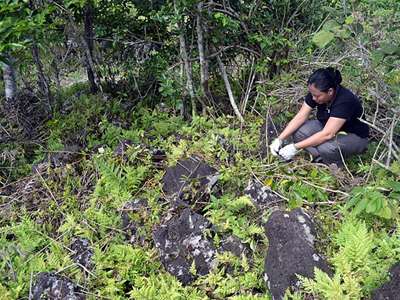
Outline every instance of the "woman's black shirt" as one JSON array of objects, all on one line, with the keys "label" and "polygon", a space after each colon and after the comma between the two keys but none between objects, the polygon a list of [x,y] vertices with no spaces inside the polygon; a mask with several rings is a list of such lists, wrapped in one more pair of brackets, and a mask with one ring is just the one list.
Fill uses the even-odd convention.
[{"label": "woman's black shirt", "polygon": [[326,123],[330,116],[331,117],[346,119],[345,125],[338,131],[343,131],[355,134],[362,138],[367,138],[369,135],[369,126],[358,119],[362,114],[363,110],[359,99],[349,90],[341,86],[338,86],[335,97],[330,104],[317,104],[312,98],[311,93],[308,93],[305,98],[305,102],[312,108],[317,107],[317,118],[324,126]]}]

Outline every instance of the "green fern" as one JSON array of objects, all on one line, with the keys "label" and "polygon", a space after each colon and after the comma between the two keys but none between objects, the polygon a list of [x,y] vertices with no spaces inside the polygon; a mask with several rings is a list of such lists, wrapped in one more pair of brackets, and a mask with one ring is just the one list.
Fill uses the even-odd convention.
[{"label": "green fern", "polygon": [[183,287],[181,283],[175,278],[171,274],[160,273],[158,272],[150,274],[147,278],[142,277],[132,289],[129,293],[131,299],[156,300],[201,300],[208,299],[204,291],[202,291],[193,287]]},{"label": "green fern", "polygon": [[353,287],[348,291],[349,286],[346,282],[343,286],[342,279],[343,281],[341,274],[336,273],[332,278],[324,272],[316,268],[314,271],[315,277],[313,280],[301,276],[297,276],[302,280],[303,288],[306,292],[323,297],[324,299],[335,300],[344,300],[357,299],[357,295],[359,295],[359,288]]},{"label": "green fern", "polygon": [[[370,292],[385,280],[385,275],[390,266],[396,258],[400,250],[400,241],[396,235],[390,236],[384,233],[386,240],[385,242],[380,241],[381,237],[378,238],[373,232],[368,230],[365,222],[358,220],[353,216],[347,216],[339,231],[335,234],[333,239],[336,249],[331,260],[335,270],[333,277],[330,277],[319,269],[315,269],[315,279],[308,279],[300,276],[303,286],[305,292],[317,296],[330,300],[343,299],[360,299],[369,295]],[[392,262],[387,262],[386,255],[391,258]],[[390,246],[387,244],[390,240]],[[386,253],[383,256],[381,252]]]},{"label": "green fern", "polygon": [[[70,257],[66,253],[61,241],[54,240],[42,232],[42,228],[27,216],[22,215],[21,222],[7,227],[3,227],[0,233],[0,251],[1,255],[0,266],[0,299],[17,299],[21,298],[29,292],[31,277],[39,272],[65,269],[72,264]],[[8,237],[13,236],[11,240]]]},{"label": "green fern", "polygon": [[112,207],[118,207],[131,198],[134,193],[138,191],[142,183],[149,173],[149,166],[145,164],[137,166],[123,165],[119,164],[111,158],[105,161],[99,158],[95,160],[100,174],[100,178],[97,182],[94,195],[100,198],[107,198],[112,199]]}]

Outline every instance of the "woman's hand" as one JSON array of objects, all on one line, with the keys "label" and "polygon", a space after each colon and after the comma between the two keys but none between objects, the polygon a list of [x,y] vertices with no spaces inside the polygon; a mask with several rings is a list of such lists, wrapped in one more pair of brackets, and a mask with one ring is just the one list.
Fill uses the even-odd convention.
[{"label": "woman's hand", "polygon": [[279,155],[283,158],[288,161],[289,160],[293,158],[299,151],[293,143],[286,146],[279,150]]},{"label": "woman's hand", "polygon": [[282,146],[283,141],[281,139],[277,138],[273,140],[269,147],[271,152],[273,156],[278,156],[278,153],[280,149]]}]

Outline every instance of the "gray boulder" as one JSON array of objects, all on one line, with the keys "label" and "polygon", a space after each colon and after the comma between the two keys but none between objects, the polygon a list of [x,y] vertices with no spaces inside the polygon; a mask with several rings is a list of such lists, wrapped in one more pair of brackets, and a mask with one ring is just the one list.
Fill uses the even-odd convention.
[{"label": "gray boulder", "polygon": [[[173,275],[185,285],[189,284],[199,276],[206,275],[216,267],[218,263],[216,253],[229,252],[240,258],[246,257],[249,263],[252,263],[251,251],[247,245],[243,243],[237,237],[228,235],[221,237],[220,245],[217,249],[213,241],[212,236],[216,233],[217,229],[203,216],[194,212],[189,208],[183,208],[180,213],[173,216],[164,223],[156,228],[153,233],[153,238],[155,245],[159,252],[161,262],[167,271]],[[231,266],[227,265],[226,273],[231,273],[233,270]]]},{"label": "gray boulder", "polygon": [[32,299],[35,300],[45,299],[52,300],[84,300],[85,296],[76,285],[69,280],[69,279],[59,275],[51,273],[42,272],[37,275],[35,282],[32,289]]},{"label": "gray boulder", "polygon": [[[248,244],[244,243],[238,238],[232,235],[223,236],[220,243],[220,247],[218,249],[218,253],[228,252],[241,259],[246,258],[249,265],[253,265],[253,259],[252,252]],[[225,262],[224,267],[227,274],[233,274],[235,270],[235,266],[230,263]],[[238,270],[243,270],[242,265]]]},{"label": "gray boulder", "polygon": [[265,186],[256,179],[250,179],[246,188],[244,194],[250,197],[257,208],[262,211],[273,206],[275,206],[280,203],[283,199],[274,193],[272,191],[269,187]]},{"label": "gray boulder", "polygon": [[208,197],[211,191],[218,179],[218,174],[217,170],[207,164],[197,157],[190,157],[189,159],[183,160],[179,160],[176,166],[168,168],[163,178],[163,190],[167,197],[174,200],[180,199],[192,204],[201,203],[208,203]]},{"label": "gray boulder", "polygon": [[390,269],[389,273],[391,280],[388,282],[384,284],[379,288],[373,292],[372,297],[373,300],[400,300],[400,262],[398,262]]},{"label": "gray boulder", "polygon": [[247,244],[242,243],[242,241],[238,238],[234,236],[224,236],[221,240],[221,245],[219,249],[218,248],[219,252],[230,252],[236,256],[239,257],[245,256],[250,259],[251,253],[251,252]]},{"label": "gray boulder", "polygon": [[72,250],[71,256],[72,260],[80,266],[85,271],[91,270],[93,267],[92,258],[93,254],[93,250],[91,249],[89,240],[83,238],[77,237],[79,238],[75,238],[69,248]]},{"label": "gray boulder", "polygon": [[273,212],[270,217],[265,226],[266,232],[269,242],[268,250],[265,261],[265,280],[273,300],[282,299],[287,288],[298,288],[300,283],[296,275],[297,274],[310,278],[314,278],[314,268],[316,267],[329,274],[331,274],[328,264],[315,250],[315,241],[316,235],[314,225],[309,215],[305,213],[302,209],[296,209],[290,212],[280,211]]},{"label": "gray boulder", "polygon": [[211,223],[204,217],[194,212],[186,207],[180,214],[173,217],[164,224],[158,227],[153,233],[153,237],[155,245],[159,252],[161,261],[167,271],[173,275],[185,285],[191,283],[199,275],[205,275],[209,273],[215,265],[215,261],[216,249],[211,238],[208,233],[214,231]]}]

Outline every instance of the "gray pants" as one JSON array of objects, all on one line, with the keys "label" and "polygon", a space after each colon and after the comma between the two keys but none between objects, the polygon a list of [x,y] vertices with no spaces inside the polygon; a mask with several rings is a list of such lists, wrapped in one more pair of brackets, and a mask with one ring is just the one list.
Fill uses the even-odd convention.
[{"label": "gray pants", "polygon": [[[337,134],[336,137],[326,142],[316,146],[305,148],[314,158],[321,157],[324,163],[335,163],[339,165],[343,165],[341,154],[346,158],[352,155],[361,153],[367,148],[368,138],[362,138],[352,133],[345,134]],[[293,139],[295,143],[299,142],[322,130],[324,126],[317,120],[307,120],[293,135]]]}]

